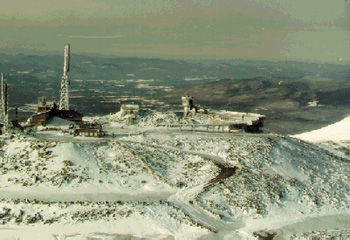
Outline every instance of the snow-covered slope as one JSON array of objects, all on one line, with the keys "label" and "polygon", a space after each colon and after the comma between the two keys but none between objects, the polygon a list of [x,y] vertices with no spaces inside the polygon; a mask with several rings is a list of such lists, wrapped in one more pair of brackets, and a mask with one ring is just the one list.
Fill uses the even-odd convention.
[{"label": "snow-covered slope", "polygon": [[345,141],[350,140],[350,117],[347,117],[341,121],[330,125],[320,129],[296,135],[293,136],[293,137],[312,142],[337,141]]},{"label": "snow-covered slope", "polygon": [[[261,134],[234,134],[198,133],[174,131],[162,132],[158,130],[139,135],[111,138],[96,142],[88,141],[67,142],[65,138],[54,140],[40,140],[19,135],[3,137],[1,141],[0,160],[0,236],[5,238],[38,239],[120,239],[127,238],[180,239],[253,239],[267,231],[284,237],[317,230],[342,229],[350,228],[350,169],[350,157],[337,155],[322,147],[293,138]],[[336,218],[342,216],[341,224],[337,220],[321,226],[314,225],[321,217],[327,220]],[[300,231],[295,226],[305,223]]]}]

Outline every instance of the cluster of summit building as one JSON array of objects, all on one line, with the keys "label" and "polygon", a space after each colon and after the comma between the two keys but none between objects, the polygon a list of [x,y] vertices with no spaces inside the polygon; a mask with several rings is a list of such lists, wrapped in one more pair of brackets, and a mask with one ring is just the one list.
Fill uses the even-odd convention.
[{"label": "cluster of summit building", "polygon": [[[22,131],[26,128],[31,129],[40,127],[43,131],[47,130],[46,126],[56,119],[60,119],[69,125],[69,133],[75,136],[100,137],[106,134],[102,129],[102,124],[87,122],[83,121],[84,115],[75,110],[69,109],[69,86],[68,73],[70,69],[70,45],[66,44],[64,48],[64,57],[63,74],[61,80],[61,88],[59,104],[53,103],[48,103],[44,97],[39,98],[37,112],[29,118],[26,124],[19,124],[17,119],[9,122],[8,113],[8,86],[4,80],[4,74],[1,72],[1,88],[0,111],[0,124],[1,134],[10,129],[16,129]],[[251,131],[260,131],[264,124],[265,116],[261,114],[226,111],[214,111],[201,108],[194,104],[193,97],[187,94],[181,97],[184,119],[196,119],[206,116],[210,121],[203,124],[202,123],[194,124],[189,121],[183,121],[182,124],[175,124],[167,125],[167,127],[183,128],[189,126],[194,130],[197,128],[203,128],[227,132],[238,129],[243,129],[248,132]],[[121,104],[120,117],[125,120],[126,125],[132,125],[137,117],[140,110],[139,105],[133,104]]]}]

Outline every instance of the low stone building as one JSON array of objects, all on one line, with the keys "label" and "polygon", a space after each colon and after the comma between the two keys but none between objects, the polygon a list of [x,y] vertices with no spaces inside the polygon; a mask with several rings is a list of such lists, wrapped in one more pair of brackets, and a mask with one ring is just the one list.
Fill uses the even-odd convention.
[{"label": "low stone building", "polygon": [[48,124],[54,117],[58,117],[69,121],[78,122],[82,122],[83,117],[84,115],[80,113],[75,110],[60,110],[52,108],[51,110],[44,112],[39,113],[32,116],[31,116],[30,120],[30,124],[36,126],[44,126]]}]

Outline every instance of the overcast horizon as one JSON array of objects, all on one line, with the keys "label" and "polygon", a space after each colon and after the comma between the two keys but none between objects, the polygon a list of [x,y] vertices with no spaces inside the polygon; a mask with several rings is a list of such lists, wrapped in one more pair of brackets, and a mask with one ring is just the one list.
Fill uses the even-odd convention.
[{"label": "overcast horizon", "polygon": [[74,54],[97,54],[103,56],[139,57],[171,59],[219,59],[270,60],[342,63],[350,61],[350,21],[349,16],[350,2],[342,0],[309,0],[305,2],[301,0],[288,1],[284,0],[233,0],[171,1],[151,0],[147,2],[139,0],[129,1],[107,0],[77,0],[73,2],[66,0],[59,1],[49,0],[19,0],[14,2],[3,2],[0,11],[0,27],[1,31],[0,46],[5,51],[9,49],[20,49],[31,52],[62,52],[64,43],[70,43]]}]

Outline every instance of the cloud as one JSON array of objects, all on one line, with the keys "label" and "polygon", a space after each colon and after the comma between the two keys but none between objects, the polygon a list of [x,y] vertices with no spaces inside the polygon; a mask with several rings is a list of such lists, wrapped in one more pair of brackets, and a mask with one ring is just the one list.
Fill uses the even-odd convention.
[{"label": "cloud", "polygon": [[121,38],[125,36],[114,35],[116,36],[91,36],[77,35],[68,36],[71,38],[78,38],[93,39],[108,39]]}]

